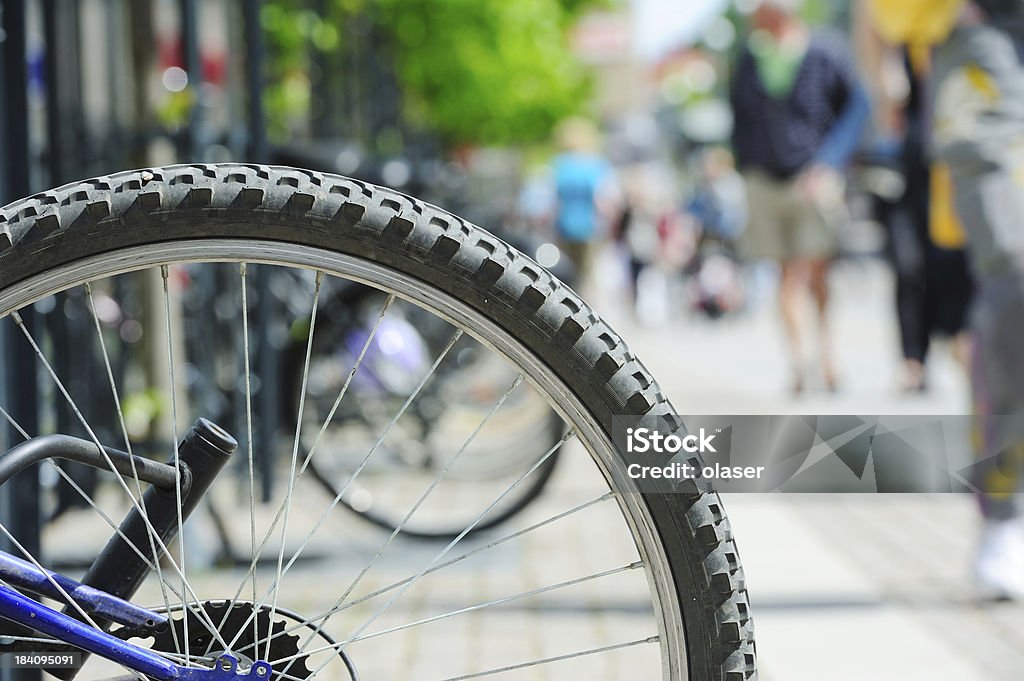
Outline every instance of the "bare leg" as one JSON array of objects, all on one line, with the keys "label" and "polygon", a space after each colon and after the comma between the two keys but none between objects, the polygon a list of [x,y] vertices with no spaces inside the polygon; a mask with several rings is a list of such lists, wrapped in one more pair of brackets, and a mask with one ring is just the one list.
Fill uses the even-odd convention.
[{"label": "bare leg", "polygon": [[809,263],[810,277],[810,286],[817,314],[819,345],[819,354],[823,379],[828,390],[833,391],[837,389],[837,378],[831,351],[831,340],[828,322],[828,303],[829,299],[828,278],[829,261],[825,260],[815,260]]},{"label": "bare leg", "polygon": [[781,278],[779,295],[780,309],[793,375],[792,389],[796,393],[801,393],[804,387],[803,370],[803,329],[801,309],[806,271],[803,262],[792,260],[782,262]]},{"label": "bare leg", "polygon": [[923,392],[926,388],[926,375],[924,365],[919,359],[907,358],[903,360],[903,365],[900,380],[900,387],[905,392]]},{"label": "bare leg", "polygon": [[961,331],[952,338],[952,354],[957,363],[966,371],[969,367],[973,340],[969,331]]}]

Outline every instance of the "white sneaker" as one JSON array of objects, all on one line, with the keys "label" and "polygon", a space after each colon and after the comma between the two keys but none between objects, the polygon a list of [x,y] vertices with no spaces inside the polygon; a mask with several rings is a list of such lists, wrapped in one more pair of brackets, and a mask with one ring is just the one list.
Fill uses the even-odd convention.
[{"label": "white sneaker", "polygon": [[1024,523],[1020,518],[1010,520],[986,520],[982,530],[981,538],[974,563],[974,574],[981,596],[987,600],[1024,600]]}]

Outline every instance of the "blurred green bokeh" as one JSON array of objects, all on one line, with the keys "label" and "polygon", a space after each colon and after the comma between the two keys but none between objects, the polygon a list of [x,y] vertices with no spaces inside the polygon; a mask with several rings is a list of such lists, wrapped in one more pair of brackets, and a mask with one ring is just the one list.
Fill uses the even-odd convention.
[{"label": "blurred green bokeh", "polygon": [[471,144],[526,144],[546,139],[557,121],[581,111],[587,105],[591,87],[585,70],[570,51],[569,30],[582,11],[608,4],[606,0],[322,0],[313,12],[309,0],[272,0],[263,7],[262,23],[268,34],[271,60],[266,102],[273,139],[286,141],[309,115],[314,90],[340,78],[359,77],[349,73],[319,74],[310,69],[318,54],[326,59],[350,49],[365,49],[367,31],[373,31],[373,48],[386,57],[401,92],[401,122],[434,134],[449,147]]}]

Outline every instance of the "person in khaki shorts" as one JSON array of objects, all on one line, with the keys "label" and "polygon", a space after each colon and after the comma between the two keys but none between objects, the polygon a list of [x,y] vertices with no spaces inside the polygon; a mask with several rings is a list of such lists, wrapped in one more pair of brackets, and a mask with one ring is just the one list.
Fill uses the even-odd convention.
[{"label": "person in khaki shorts", "polygon": [[780,309],[792,365],[794,393],[805,388],[805,346],[810,330],[801,313],[804,296],[811,293],[818,317],[818,354],[823,383],[832,391],[838,382],[831,355],[827,321],[828,294],[827,271],[836,249],[836,224],[843,212],[843,172],[857,146],[870,112],[866,93],[858,82],[853,59],[842,40],[827,33],[812,32],[798,16],[803,0],[762,0],[753,17],[753,31],[737,58],[730,95],[734,116],[733,148],[737,163],[747,182],[750,219],[745,237],[748,257],[773,260],[781,264]]},{"label": "person in khaki shorts", "polygon": [[759,169],[751,169],[744,173],[747,189],[748,201],[757,208],[748,217],[749,228],[746,233],[744,247],[751,256],[785,262],[798,260],[827,261],[836,252],[836,234],[843,218],[845,209],[841,177],[835,174],[827,178],[833,185],[810,194],[797,180],[779,180]]}]

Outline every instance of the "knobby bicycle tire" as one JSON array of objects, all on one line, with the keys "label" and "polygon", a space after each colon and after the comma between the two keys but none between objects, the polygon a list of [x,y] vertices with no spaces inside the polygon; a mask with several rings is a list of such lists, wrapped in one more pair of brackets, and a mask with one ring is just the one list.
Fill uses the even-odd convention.
[{"label": "knobby bicycle tire", "polygon": [[[613,416],[673,414],[673,409],[645,367],[630,352],[623,341],[584,301],[540,266],[487,232],[442,210],[399,193],[352,179],[290,168],[234,164],[176,166],[129,171],[70,184],[15,202],[0,210],[0,319],[12,311],[11,300],[31,298],[30,284],[45,293],[47,272],[135,247],[188,241],[250,239],[301,245],[359,259],[401,272],[457,299],[515,339],[570,390],[609,439]],[[669,567],[683,621],[687,676],[693,681],[749,681],[756,678],[753,628],[741,564],[723,505],[708,481],[697,479],[681,493],[641,495],[639,503],[650,518]]]}]

